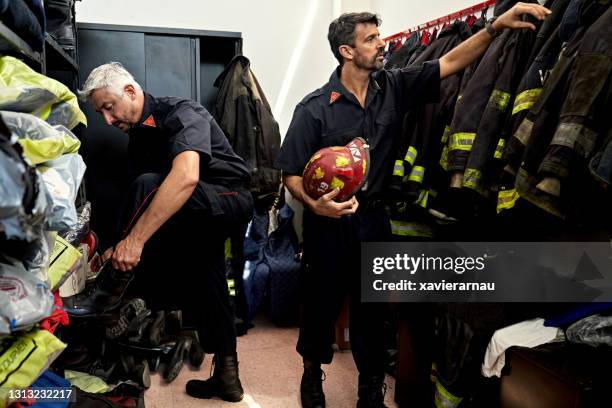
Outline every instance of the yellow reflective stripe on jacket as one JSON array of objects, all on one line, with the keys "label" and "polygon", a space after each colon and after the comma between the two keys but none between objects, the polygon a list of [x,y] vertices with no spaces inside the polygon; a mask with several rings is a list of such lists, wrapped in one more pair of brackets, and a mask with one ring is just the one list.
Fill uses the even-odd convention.
[{"label": "yellow reflective stripe on jacket", "polygon": [[404,158],[404,161],[408,162],[411,166],[414,165],[417,155],[417,150],[412,146],[411,145],[408,149]]},{"label": "yellow reflective stripe on jacket", "polygon": [[442,150],[441,155],[439,162],[440,166],[446,171],[448,168],[448,146],[444,146]]},{"label": "yellow reflective stripe on jacket", "polygon": [[445,127],[444,132],[442,136],[441,141],[442,144],[446,144],[448,140],[450,132],[450,126],[448,125],[446,126]]},{"label": "yellow reflective stripe on jacket", "polygon": [[497,214],[505,210],[510,209],[514,207],[516,202],[519,197],[519,195],[516,189],[511,189],[507,190],[499,191],[497,202]]},{"label": "yellow reflective stripe on jacket", "polygon": [[462,184],[463,187],[469,188],[481,192],[482,177],[482,173],[480,170],[472,168],[467,168],[464,173]]},{"label": "yellow reflective stripe on jacket", "polygon": [[455,408],[459,406],[463,399],[463,397],[459,397],[454,395],[447,390],[445,388],[438,379],[436,383],[435,395],[434,399],[436,408]]},{"label": "yellow reflective stripe on jacket", "polygon": [[392,234],[401,236],[422,237],[433,237],[433,232],[430,227],[424,224],[413,222],[402,221],[396,220],[390,220],[391,230]]},{"label": "yellow reflective stripe on jacket", "polygon": [[420,206],[424,208],[427,208],[428,199],[429,195],[429,191],[424,189],[420,191],[419,196],[415,202],[415,204]]},{"label": "yellow reflective stripe on jacket", "polygon": [[513,108],[512,115],[514,115],[519,112],[526,109],[530,109],[535,103],[541,93],[542,88],[536,88],[534,89],[526,90],[517,95],[515,99]]},{"label": "yellow reflective stripe on jacket", "polygon": [[495,150],[494,155],[493,157],[496,159],[501,159],[505,146],[505,139],[500,139]]},{"label": "yellow reflective stripe on jacket", "polygon": [[236,296],[235,281],[234,279],[229,279],[228,277],[227,282],[229,294],[230,296],[234,297]]},{"label": "yellow reflective stripe on jacket", "polygon": [[233,257],[232,251],[231,238],[226,238],[225,242],[224,243],[224,258],[227,262],[227,260],[231,260]]},{"label": "yellow reflective stripe on jacket", "polygon": [[497,107],[501,111],[505,111],[506,107],[507,107],[510,100],[510,93],[504,91],[498,90],[494,90],[491,94],[489,99],[489,103]]},{"label": "yellow reflective stripe on jacket", "polygon": [[413,181],[415,182],[422,183],[424,175],[425,169],[424,167],[420,166],[413,166],[411,170],[411,172],[408,178],[409,181]]},{"label": "yellow reflective stripe on jacket", "polygon": [[395,176],[404,177],[404,170],[403,161],[401,160],[396,160],[394,166],[393,171],[393,175]]},{"label": "yellow reflective stripe on jacket", "polygon": [[449,146],[449,150],[454,151],[452,150],[472,151],[472,146],[476,136],[476,133],[455,133],[450,135]]}]

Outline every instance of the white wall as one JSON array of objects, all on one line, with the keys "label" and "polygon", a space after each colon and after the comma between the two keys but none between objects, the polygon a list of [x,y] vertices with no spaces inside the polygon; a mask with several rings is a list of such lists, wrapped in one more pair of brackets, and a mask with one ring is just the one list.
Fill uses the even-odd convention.
[{"label": "white wall", "polygon": [[251,60],[253,69],[259,80],[278,120],[283,137],[290,122],[295,105],[306,95],[324,84],[328,79],[336,63],[327,43],[327,31],[329,23],[341,12],[372,11],[379,13],[384,21],[380,32],[385,36],[474,4],[480,0],[430,0],[426,1],[404,0],[181,0],[84,0],[76,2],[76,15],[79,22],[201,29],[242,32],[244,42],[243,53]]},{"label": "white wall", "polygon": [[276,115],[283,137],[296,104],[306,95],[324,84],[336,65],[327,41],[327,28],[332,18],[333,0],[267,0],[263,1],[235,0],[128,0],[85,0],[76,2],[76,14],[78,22],[181,28],[204,29],[241,32],[244,40],[243,52],[251,61],[253,69]]}]

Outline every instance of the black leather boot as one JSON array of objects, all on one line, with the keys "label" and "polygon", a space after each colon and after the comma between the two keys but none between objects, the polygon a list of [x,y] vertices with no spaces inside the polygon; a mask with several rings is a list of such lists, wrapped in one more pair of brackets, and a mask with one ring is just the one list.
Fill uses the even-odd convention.
[{"label": "black leather boot", "polygon": [[100,271],[93,285],[90,289],[71,297],[63,299],[68,314],[75,317],[86,316],[93,316],[102,315],[115,309],[119,306],[123,295],[127,287],[133,278],[135,272],[131,271],[124,272],[114,269],[109,261]]},{"label": "black leather boot", "polygon": [[165,333],[165,327],[166,315],[164,311],[157,311],[155,318],[147,330],[148,338],[148,343],[153,346],[157,346],[160,344],[163,337]]},{"label": "black leather boot", "polygon": [[168,384],[178,377],[183,365],[184,360],[188,354],[192,344],[192,339],[185,337],[177,340],[176,344],[171,353],[168,360],[165,364],[165,368],[163,373],[163,377]]},{"label": "black leather boot", "polygon": [[321,369],[319,364],[304,360],[304,370],[301,381],[300,390],[301,403],[303,408],[325,408],[325,397],[322,386],[322,382],[324,381],[324,373]]},{"label": "black leather boot", "polygon": [[47,31],[58,43],[63,48],[68,52],[73,51],[76,44],[75,37],[75,33],[73,21],[72,11],[74,0],[46,0],[44,3],[46,20],[47,22]]},{"label": "black leather boot", "polygon": [[146,304],[143,299],[136,298],[131,300],[123,306],[121,308],[118,320],[113,325],[106,327],[106,338],[113,339],[122,336],[137,327],[143,324],[143,321],[147,318],[150,313],[150,310],[146,308]]},{"label": "black leather boot", "polygon": [[386,385],[384,382],[384,375],[365,376],[360,374],[358,382],[358,394],[359,398],[357,404],[357,408],[387,408],[384,404],[384,398],[386,391]]},{"label": "black leather boot", "polygon": [[200,367],[204,360],[205,356],[205,352],[200,344],[198,331],[191,329],[181,330],[180,337],[186,337],[192,339],[192,343],[188,355],[189,361],[192,366],[196,368]]},{"label": "black leather boot", "polygon": [[209,399],[214,397],[218,397],[229,402],[238,402],[243,399],[244,393],[239,377],[238,363],[236,355],[230,356],[223,356],[215,355],[213,360],[214,368],[213,375],[207,380],[190,380],[186,386],[186,391],[188,395],[196,398]]}]

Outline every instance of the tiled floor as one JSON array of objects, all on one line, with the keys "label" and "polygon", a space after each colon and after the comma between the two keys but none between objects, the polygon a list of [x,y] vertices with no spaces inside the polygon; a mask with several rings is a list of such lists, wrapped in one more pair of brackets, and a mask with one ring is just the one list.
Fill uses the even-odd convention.
[{"label": "tiled floor", "polygon": [[[302,369],[301,358],[295,351],[298,330],[294,328],[278,328],[264,320],[256,322],[256,327],[250,330],[248,335],[238,338],[238,353],[240,361],[240,376],[245,392],[244,401],[235,404],[227,403],[217,399],[205,400],[191,398],[185,392],[185,384],[189,379],[208,379],[212,357],[208,354],[200,370],[192,370],[189,365],[184,366],[178,378],[170,384],[166,384],[159,374],[152,375],[152,387],[145,392],[146,407],[151,408],[229,407],[238,408],[287,408],[300,407],[299,398],[299,385]],[[323,367],[327,377],[324,383],[327,405],[331,408],[355,407],[357,390],[357,372],[350,352],[337,352],[331,365]],[[389,407],[397,407],[392,401],[394,392],[394,380],[387,376],[388,387],[385,404]]]}]

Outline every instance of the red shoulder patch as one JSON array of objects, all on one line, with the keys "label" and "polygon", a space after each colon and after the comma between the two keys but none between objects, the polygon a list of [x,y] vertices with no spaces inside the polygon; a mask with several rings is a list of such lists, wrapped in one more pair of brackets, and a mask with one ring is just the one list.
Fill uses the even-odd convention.
[{"label": "red shoulder patch", "polygon": [[334,103],[341,95],[341,94],[335,91],[332,91],[330,97],[330,104]]},{"label": "red shoulder patch", "polygon": [[144,125],[151,127],[156,127],[156,124],[154,119],[152,115],[151,115],[143,122],[143,126]]}]

